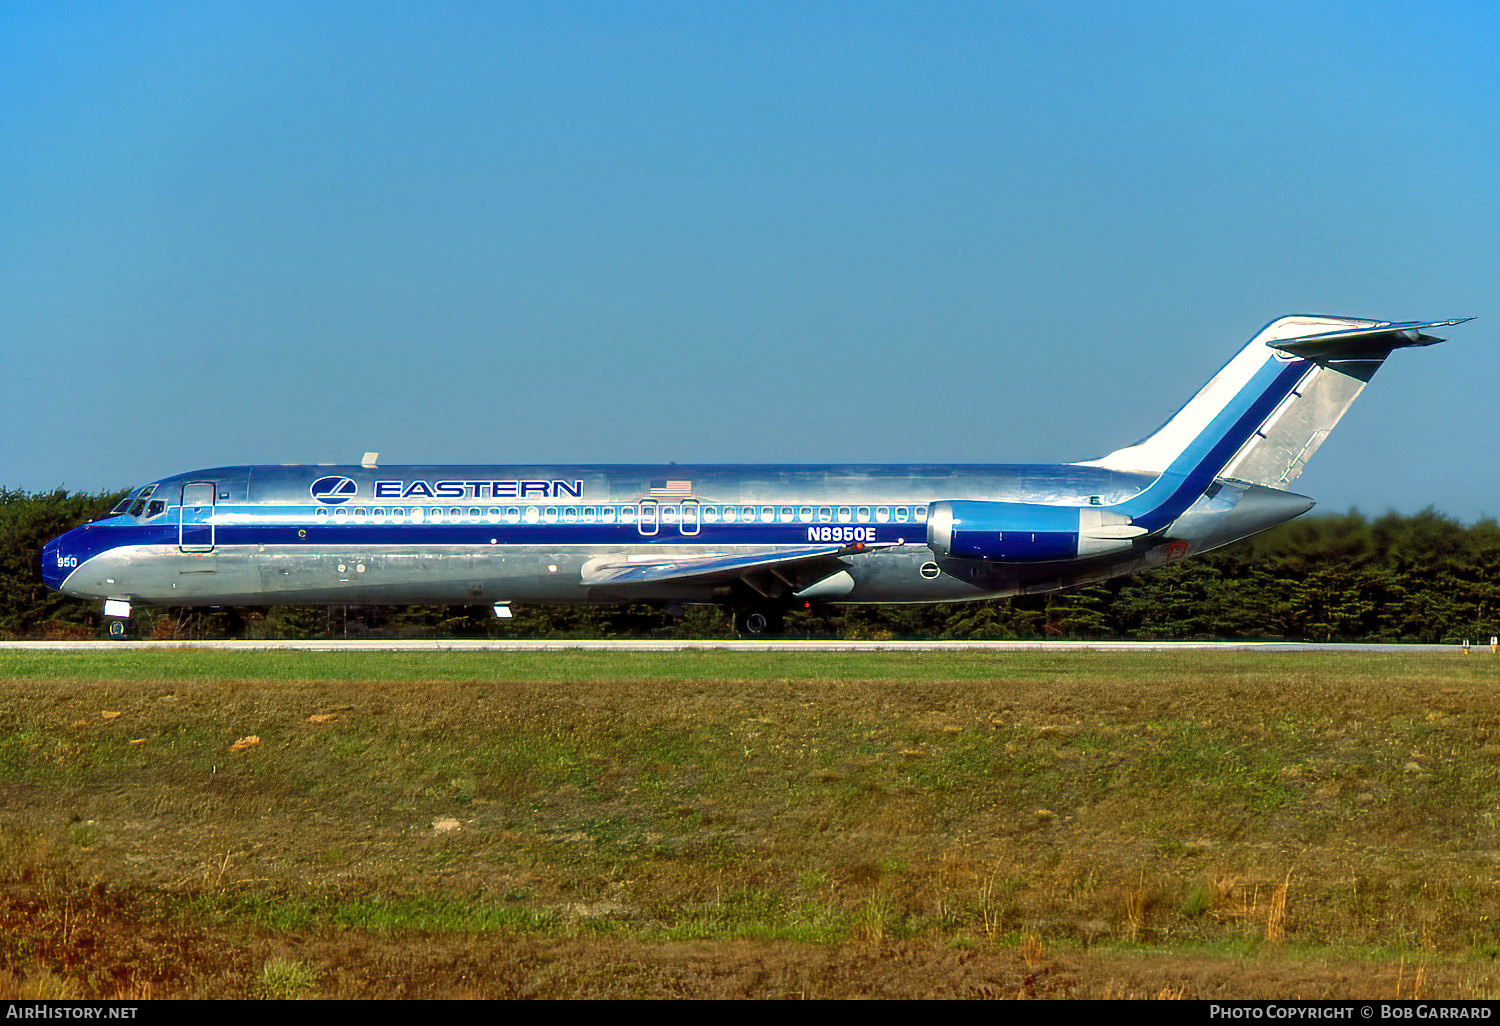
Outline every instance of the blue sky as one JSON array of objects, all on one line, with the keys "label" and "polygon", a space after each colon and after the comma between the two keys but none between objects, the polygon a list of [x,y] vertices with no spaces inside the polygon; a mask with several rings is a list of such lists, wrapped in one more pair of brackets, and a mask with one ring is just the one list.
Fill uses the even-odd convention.
[{"label": "blue sky", "polygon": [[1053,461],[1092,458],[1154,429],[1266,321],[1292,311],[1403,319],[1480,315],[1440,347],[1395,355],[1296,484],[1328,510],[1437,507],[1465,519],[1500,513],[1497,278],[1500,258],[1500,7],[1475,3],[702,4],[292,3],[0,4],[0,485],[111,489],[198,467],[248,462],[352,462],[373,448],[388,462],[594,462]]}]

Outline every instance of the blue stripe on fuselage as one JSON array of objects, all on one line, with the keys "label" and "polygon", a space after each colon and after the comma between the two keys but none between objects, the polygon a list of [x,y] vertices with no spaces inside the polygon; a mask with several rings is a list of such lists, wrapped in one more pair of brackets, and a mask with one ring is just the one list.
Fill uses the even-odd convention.
[{"label": "blue stripe on fuselage", "polygon": [[[215,531],[216,547],[255,546],[378,546],[392,548],[440,546],[466,546],[479,550],[490,545],[535,548],[566,546],[802,545],[828,541],[822,533],[830,528],[846,534],[857,529],[864,537],[836,537],[833,541],[891,542],[904,541],[926,543],[926,523],[910,522],[894,524],[704,524],[698,535],[683,535],[667,524],[654,536],[641,535],[634,524],[393,524],[379,525],[322,523],[308,525],[256,524],[219,525]],[[76,557],[79,565],[100,553],[127,546],[178,546],[178,528],[173,525],[98,524],[76,529],[50,543],[60,554]]]},{"label": "blue stripe on fuselage", "polygon": [[1284,363],[1273,358],[1266,363],[1154,483],[1137,495],[1110,508],[1131,516],[1135,524],[1153,533],[1166,527],[1190,507],[1216,478],[1231,458],[1296,386],[1310,366],[1309,362],[1298,360]]}]

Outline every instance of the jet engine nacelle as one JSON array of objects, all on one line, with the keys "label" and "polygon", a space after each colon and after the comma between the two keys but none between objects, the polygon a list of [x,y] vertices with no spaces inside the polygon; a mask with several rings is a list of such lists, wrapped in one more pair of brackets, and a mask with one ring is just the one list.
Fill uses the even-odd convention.
[{"label": "jet engine nacelle", "polygon": [[1147,534],[1146,529],[1133,525],[1129,516],[1092,506],[1059,506],[1025,503],[957,500],[932,503],[928,515],[928,545],[941,557],[1013,562],[1063,561],[1092,558],[1129,550],[1132,539]]}]

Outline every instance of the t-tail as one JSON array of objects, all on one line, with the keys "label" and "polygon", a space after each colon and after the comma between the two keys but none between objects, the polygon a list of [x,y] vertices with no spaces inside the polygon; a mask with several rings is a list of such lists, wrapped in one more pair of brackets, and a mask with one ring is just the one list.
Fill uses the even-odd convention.
[{"label": "t-tail", "polygon": [[1458,324],[1471,318],[1431,322],[1392,322],[1336,317],[1298,315],[1279,318],[1265,327],[1166,424],[1144,440],[1085,465],[1156,475],[1156,480],[1142,492],[1110,508],[1151,533],[1162,529],[1185,512],[1218,477],[1285,490],[1394,349],[1430,345],[1443,340],[1425,330]]}]

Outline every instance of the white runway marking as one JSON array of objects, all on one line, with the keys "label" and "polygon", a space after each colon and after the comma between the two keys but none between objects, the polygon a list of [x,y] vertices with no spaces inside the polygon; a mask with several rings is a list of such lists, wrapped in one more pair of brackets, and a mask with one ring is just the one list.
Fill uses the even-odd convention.
[{"label": "white runway marking", "polygon": [[[1320,652],[1425,654],[1462,652],[1459,645],[1339,644],[1238,641],[1217,642],[1093,641],[874,641],[802,640],[602,640],[576,639],[512,640],[286,640],[152,641],[121,640],[55,641],[0,641],[0,651],[93,651],[193,649],[239,651],[386,652],[551,652],[555,651],[666,652],[713,650],[748,652],[1007,652],[1030,651],[1063,652],[1250,652],[1295,653]],[[1474,646],[1474,657],[1491,656],[1486,646]]]}]

